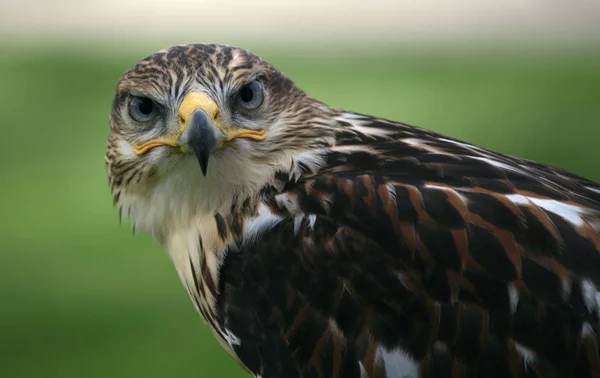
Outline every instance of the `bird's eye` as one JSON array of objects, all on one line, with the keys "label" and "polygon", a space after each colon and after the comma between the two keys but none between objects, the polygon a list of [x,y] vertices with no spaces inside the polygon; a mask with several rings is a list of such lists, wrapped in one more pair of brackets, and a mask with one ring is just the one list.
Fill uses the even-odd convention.
[{"label": "bird's eye", "polygon": [[156,117],[157,113],[157,107],[151,99],[144,97],[139,97],[135,96],[130,98],[129,103],[129,113],[133,120],[142,123],[146,123],[152,120]]},{"label": "bird's eye", "polygon": [[244,85],[239,92],[237,102],[244,108],[248,110],[252,110],[256,109],[262,105],[264,97],[262,85],[257,81],[253,81]]}]

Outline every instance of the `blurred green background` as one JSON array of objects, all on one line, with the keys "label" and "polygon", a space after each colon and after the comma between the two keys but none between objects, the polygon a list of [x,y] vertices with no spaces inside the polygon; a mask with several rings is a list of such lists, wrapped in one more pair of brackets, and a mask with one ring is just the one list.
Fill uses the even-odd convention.
[{"label": "blurred green background", "polygon": [[[242,377],[247,376],[219,346],[195,312],[171,264],[159,245],[144,235],[133,236],[128,224],[120,225],[110,197],[104,167],[104,154],[113,89],[121,74],[136,61],[163,45],[117,50],[107,46],[94,47],[42,46],[26,49],[13,44],[1,49],[0,62],[0,146],[0,215],[0,377]],[[246,46],[279,68],[310,94],[334,106],[415,124],[500,151],[559,166],[595,180],[600,180],[600,49],[590,47],[534,48],[433,46],[421,49],[387,45],[336,48],[276,47],[252,44]]]}]

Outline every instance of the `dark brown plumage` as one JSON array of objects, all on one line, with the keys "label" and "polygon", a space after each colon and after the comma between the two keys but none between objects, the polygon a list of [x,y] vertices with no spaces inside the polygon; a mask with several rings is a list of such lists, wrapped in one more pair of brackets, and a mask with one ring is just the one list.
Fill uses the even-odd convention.
[{"label": "dark brown plumage", "polygon": [[[115,202],[134,224],[158,239],[169,253],[198,310],[226,349],[254,376],[269,377],[600,377],[597,339],[600,317],[600,185],[559,169],[493,152],[410,125],[334,109],[306,95],[282,74],[261,59],[241,49],[216,45],[177,46],[146,58],[129,70],[119,83],[113,107],[106,163]],[[147,122],[132,122],[131,97],[149,99],[159,111]],[[265,97],[256,108],[248,109],[245,100],[253,95]],[[194,145],[207,135],[218,140],[207,148]],[[209,157],[207,174],[204,178],[196,160]],[[187,137],[193,127],[202,137]],[[261,89],[249,96],[248,88]]]}]

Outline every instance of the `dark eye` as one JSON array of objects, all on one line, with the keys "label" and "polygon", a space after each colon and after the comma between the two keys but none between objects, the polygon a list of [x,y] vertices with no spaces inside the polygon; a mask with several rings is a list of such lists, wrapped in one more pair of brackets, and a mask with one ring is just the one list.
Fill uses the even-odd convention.
[{"label": "dark eye", "polygon": [[240,89],[238,96],[238,103],[244,108],[248,110],[252,110],[256,109],[262,105],[264,97],[262,85],[257,81],[253,81],[246,84]]},{"label": "dark eye", "polygon": [[129,113],[133,120],[142,123],[146,123],[152,120],[156,117],[157,113],[157,108],[152,100],[144,97],[139,97],[135,96],[130,98],[129,103]]}]

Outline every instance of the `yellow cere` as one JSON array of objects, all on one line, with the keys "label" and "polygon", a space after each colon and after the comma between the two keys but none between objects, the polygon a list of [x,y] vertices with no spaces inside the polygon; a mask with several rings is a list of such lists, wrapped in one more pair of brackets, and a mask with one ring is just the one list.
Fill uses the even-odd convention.
[{"label": "yellow cere", "polygon": [[[187,95],[182,102],[178,114],[185,126],[194,111],[200,109],[204,110],[215,124],[217,124],[216,119],[219,114],[219,108],[212,98],[203,92],[192,92]],[[180,129],[180,133],[184,131],[184,127]],[[217,127],[221,128],[218,124]]]}]

